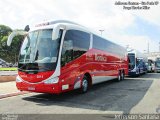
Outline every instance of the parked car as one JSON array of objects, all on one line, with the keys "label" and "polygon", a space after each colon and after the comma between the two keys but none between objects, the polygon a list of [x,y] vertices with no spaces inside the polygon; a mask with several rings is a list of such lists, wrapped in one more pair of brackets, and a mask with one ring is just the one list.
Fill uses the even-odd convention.
[{"label": "parked car", "polygon": [[12,67],[14,65],[11,63],[9,63],[0,58],[0,66],[3,67]]},{"label": "parked car", "polygon": [[6,60],[5,62],[4,60],[0,58],[0,65],[3,66],[6,64]]},{"label": "parked car", "polygon": [[18,67],[18,63],[14,63],[16,64],[13,64],[13,67]]},{"label": "parked car", "polygon": [[11,63],[6,63],[8,67],[12,67],[14,65]]}]

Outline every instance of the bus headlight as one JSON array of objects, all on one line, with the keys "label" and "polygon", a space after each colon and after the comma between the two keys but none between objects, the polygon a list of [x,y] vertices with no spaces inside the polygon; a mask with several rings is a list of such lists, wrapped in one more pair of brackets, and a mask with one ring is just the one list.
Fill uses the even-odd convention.
[{"label": "bus headlight", "polygon": [[58,77],[54,77],[56,78],[52,78],[48,80],[45,80],[44,82],[45,84],[49,84],[58,83],[59,79]]},{"label": "bus headlight", "polygon": [[18,75],[16,78],[16,82],[22,82],[22,80]]}]

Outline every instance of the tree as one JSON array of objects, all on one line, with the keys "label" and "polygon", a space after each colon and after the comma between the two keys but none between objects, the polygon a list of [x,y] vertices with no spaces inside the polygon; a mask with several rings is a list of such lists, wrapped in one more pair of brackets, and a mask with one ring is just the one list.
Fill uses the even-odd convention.
[{"label": "tree", "polygon": [[13,30],[9,27],[4,25],[0,25],[0,58],[1,58],[7,61],[7,62],[11,62],[14,63],[18,60],[18,56],[20,48],[22,42],[23,36],[17,36],[14,38],[12,43],[11,46],[7,46],[7,40],[9,35],[12,31]]},{"label": "tree", "polygon": [[11,34],[12,30],[10,27],[4,25],[0,25],[0,41],[4,36],[8,36],[10,32]]}]

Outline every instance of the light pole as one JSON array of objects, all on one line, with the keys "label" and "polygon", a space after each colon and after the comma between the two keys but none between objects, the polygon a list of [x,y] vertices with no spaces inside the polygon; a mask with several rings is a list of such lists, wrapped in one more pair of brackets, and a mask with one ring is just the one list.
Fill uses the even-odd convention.
[{"label": "light pole", "polygon": [[101,32],[101,37],[102,35],[102,34],[104,31],[104,29],[100,29],[99,31]]},{"label": "light pole", "polygon": [[149,41],[148,42],[148,47],[147,45],[148,49],[147,48],[148,51],[147,51],[149,55]]},{"label": "light pole", "polygon": [[160,41],[159,43],[159,53],[160,51]]}]

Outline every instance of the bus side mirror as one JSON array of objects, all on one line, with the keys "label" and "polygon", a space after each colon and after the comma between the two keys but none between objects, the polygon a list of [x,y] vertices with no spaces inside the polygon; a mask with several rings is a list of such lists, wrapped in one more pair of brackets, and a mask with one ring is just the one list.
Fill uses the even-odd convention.
[{"label": "bus side mirror", "polygon": [[21,31],[14,31],[8,36],[7,45],[10,46],[14,37],[18,35],[24,35],[28,33],[29,32]]},{"label": "bus side mirror", "polygon": [[28,32],[30,29],[29,25],[26,25],[24,29],[24,31]]},{"label": "bus side mirror", "polygon": [[60,29],[66,29],[66,26],[64,25],[59,24],[55,26],[53,30],[52,36],[52,40],[54,40],[58,39],[59,35],[59,34]]}]

